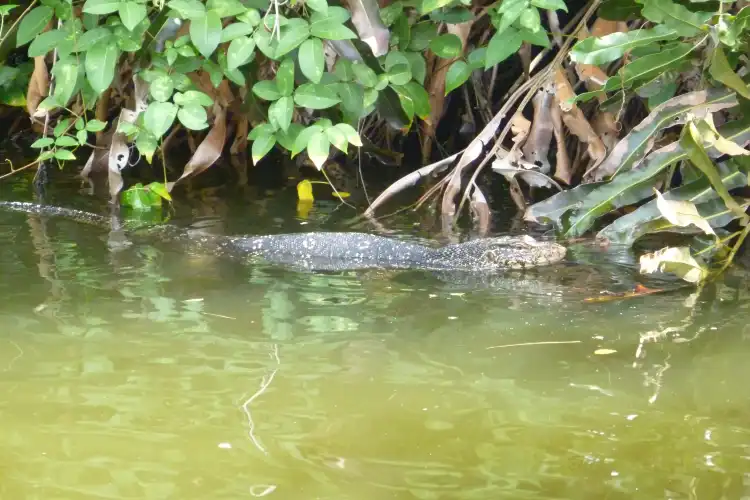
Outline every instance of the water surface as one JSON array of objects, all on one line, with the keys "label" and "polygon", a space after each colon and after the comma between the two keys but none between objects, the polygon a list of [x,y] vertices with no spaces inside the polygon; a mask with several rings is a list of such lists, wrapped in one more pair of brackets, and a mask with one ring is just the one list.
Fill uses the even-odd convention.
[{"label": "water surface", "polygon": [[[570,262],[531,276],[488,284],[448,282],[424,273],[303,273],[247,266],[208,255],[187,254],[169,246],[141,242],[119,253],[107,250],[107,230],[33,216],[0,212],[0,424],[0,499],[229,499],[252,498],[356,500],[381,499],[712,499],[750,498],[750,421],[747,417],[750,372],[745,279],[739,270],[734,278],[696,294],[688,291],[601,304],[582,302],[607,290],[625,290],[635,282],[631,256],[582,247],[571,250]],[[230,208],[208,203],[194,205],[175,221],[237,234],[338,228],[332,205],[319,207],[307,220],[296,217],[287,197],[278,195]],[[415,237],[415,218],[394,223],[398,237]],[[3,196],[23,196],[23,187],[14,190],[5,186]],[[97,205],[80,197],[78,206]]]}]

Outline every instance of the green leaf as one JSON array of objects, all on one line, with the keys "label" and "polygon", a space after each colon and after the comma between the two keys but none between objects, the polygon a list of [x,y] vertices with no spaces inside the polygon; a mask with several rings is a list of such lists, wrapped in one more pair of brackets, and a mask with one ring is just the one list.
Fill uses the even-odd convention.
[{"label": "green leaf", "polygon": [[731,67],[722,48],[719,46],[714,49],[709,69],[709,73],[713,78],[734,90],[745,98],[750,100],[750,93],[746,84],[734,71]]},{"label": "green leaf", "polygon": [[[574,237],[584,234],[593,224],[596,219],[615,209],[628,205],[634,204],[652,194],[652,187],[657,176],[663,172],[671,165],[686,159],[688,155],[679,143],[672,143],[649,154],[639,168],[627,171],[615,177],[613,181],[601,184],[594,189],[577,204],[578,208],[570,219],[569,226],[565,232],[565,237]],[[743,143],[750,140],[750,121],[730,122],[718,128],[719,134],[729,140],[739,143]],[[555,198],[565,196],[588,185],[584,184],[571,190],[560,193],[542,203],[552,204]],[[712,154],[719,154],[712,148]]]},{"label": "green leaf", "polygon": [[310,139],[314,134],[324,131],[320,125],[315,124],[307,127],[301,130],[298,134],[295,140],[291,153],[291,157],[294,158],[298,154],[306,149]]},{"label": "green leaf", "polygon": [[62,136],[58,138],[55,142],[55,147],[77,147],[79,144],[77,140],[70,136]]},{"label": "green leaf", "polygon": [[397,18],[401,16],[404,8],[403,1],[398,0],[385,7],[380,8],[379,12],[381,20],[386,27],[390,27],[394,23]]},{"label": "green leaf", "polygon": [[294,18],[289,20],[287,24],[281,27],[280,32],[280,38],[275,53],[275,57],[279,58],[285,55],[300,46],[303,42],[309,38],[311,31],[310,25],[304,19],[298,18]]},{"label": "green leaf", "polygon": [[403,64],[410,65],[409,60],[404,53],[397,50],[392,50],[385,56],[384,67],[387,73],[396,65]]},{"label": "green leaf", "polygon": [[677,32],[680,36],[687,37],[693,36],[705,31],[704,25],[713,17],[714,12],[692,12],[682,5],[675,3],[671,0],[649,0],[643,3],[642,14],[644,18],[656,23],[661,23],[668,28],[672,29]]},{"label": "green leaf", "polygon": [[431,20],[448,24],[459,24],[471,21],[475,18],[473,14],[470,10],[462,7],[456,7],[454,8],[446,9],[442,11],[433,11],[430,15]]},{"label": "green leaf", "polygon": [[60,60],[53,69],[53,73],[56,83],[53,95],[56,103],[61,106],[65,106],[71,99],[75,90],[79,75],[80,65],[73,59]]},{"label": "green leaf", "polygon": [[520,31],[512,27],[509,27],[502,32],[496,32],[490,40],[485,57],[485,70],[490,68],[503,61],[517,52],[520,48],[523,41]]},{"label": "green leaf", "polygon": [[420,11],[422,15],[427,14],[433,11],[441,8],[451,4],[453,0],[422,0],[421,4]]},{"label": "green leaf", "polygon": [[148,107],[144,115],[144,126],[157,138],[162,137],[169,129],[172,125],[177,115],[178,109],[176,105],[168,102],[152,102]]},{"label": "green leaf", "polygon": [[658,25],[651,29],[643,29],[626,32],[617,32],[599,38],[595,37],[588,37],[575,44],[570,53],[571,60],[579,63],[595,65],[599,65],[620,59],[627,51],[640,46],[648,46],[660,41],[678,39],[677,32],[662,25]]},{"label": "green leaf", "polygon": [[287,131],[279,130],[275,130],[275,136],[277,143],[287,150],[291,152],[294,146],[294,142],[295,142],[299,134],[304,128],[303,126],[297,123],[291,123]]},{"label": "green leaf", "polygon": [[685,123],[690,115],[711,112],[716,112],[736,105],[736,99],[733,93],[724,89],[720,90],[701,91],[684,94],[669,100],[658,107],[645,118],[616,144],[604,161],[597,167],[595,179],[599,180],[606,176],[615,176],[625,171],[635,168],[650,150],[657,136],[662,130]]},{"label": "green leaf", "polygon": [[414,52],[408,52],[404,54],[410,65],[411,72],[414,80],[420,84],[424,84],[426,76],[426,63],[424,59],[421,54]]},{"label": "green leaf", "polygon": [[118,47],[114,42],[110,41],[109,43],[101,43],[96,45],[86,52],[85,65],[87,80],[96,94],[100,94],[108,88],[113,80],[120,54]]},{"label": "green leaf", "polygon": [[247,7],[238,0],[208,0],[206,7],[209,10],[216,12],[219,17],[222,18],[236,16],[242,14],[247,11]]},{"label": "green leaf", "polygon": [[731,195],[726,187],[723,183],[717,167],[710,158],[701,143],[700,133],[695,125],[692,121],[688,126],[683,128],[680,140],[680,145],[684,148],[691,163],[703,173],[716,191],[723,200],[727,207],[740,217],[743,223],[747,223],[750,218],[745,214],[745,210],[741,207]]},{"label": "green leaf", "polygon": [[305,0],[305,5],[315,12],[319,12],[323,14],[327,14],[328,10],[328,4],[326,0]]},{"label": "green leaf", "polygon": [[89,132],[98,132],[104,130],[107,124],[104,122],[96,119],[92,119],[87,122],[85,128]]},{"label": "green leaf", "polygon": [[568,12],[567,6],[565,4],[563,0],[531,0],[530,4],[541,9],[550,10],[563,10],[564,12]]},{"label": "green leaf", "polygon": [[363,144],[356,129],[350,125],[345,123],[340,123],[334,126],[342,132],[348,143],[352,144],[358,147],[362,147]]},{"label": "green leaf", "polygon": [[537,32],[541,26],[541,19],[537,8],[533,7],[527,7],[521,14],[519,18],[519,25],[524,28],[533,33]]},{"label": "green leaf", "polygon": [[540,29],[535,32],[528,31],[527,29],[521,29],[519,31],[523,42],[527,42],[533,45],[541,46],[546,48],[550,46],[549,40],[546,30]]},{"label": "green leaf", "polygon": [[562,217],[569,212],[581,206],[583,201],[594,191],[608,184],[605,182],[593,182],[591,183],[581,184],[571,189],[560,192],[540,202],[538,202],[528,207],[524,215],[524,221],[536,222],[542,224],[552,224],[559,228],[562,228]]},{"label": "green leaf", "polygon": [[471,74],[471,69],[467,63],[462,60],[456,60],[450,67],[446,75],[446,81],[445,96],[453,90],[461,86],[468,79]]},{"label": "green leaf", "polygon": [[44,137],[44,138],[37,139],[33,144],[32,142],[31,148],[39,149],[48,147],[54,144],[54,140],[53,139],[48,137]]},{"label": "green leaf", "polygon": [[341,151],[346,154],[348,145],[345,134],[339,129],[335,127],[328,127],[325,131],[326,136],[331,145],[332,145]]},{"label": "green leaf", "polygon": [[406,50],[410,44],[411,38],[411,30],[408,16],[402,15],[397,18],[391,30],[394,39],[398,41],[398,48],[402,50]]},{"label": "green leaf", "polygon": [[323,44],[320,39],[312,37],[305,41],[300,47],[298,59],[301,71],[312,83],[319,83],[324,71],[325,64],[325,60]]},{"label": "green leaf", "polygon": [[86,0],[83,6],[83,12],[87,14],[98,15],[104,15],[116,12],[119,8],[120,0]]},{"label": "green leaf", "polygon": [[227,67],[231,70],[235,69],[249,62],[253,58],[256,42],[251,38],[242,36],[234,39],[230,44],[227,50]]},{"label": "green leaf", "polygon": [[605,92],[630,88],[636,82],[646,80],[672,69],[680,67],[689,63],[688,56],[696,47],[695,45],[686,43],[677,43],[673,47],[654,54],[643,56],[624,66],[617,75],[609,78],[602,89]]},{"label": "green leaf", "polygon": [[500,19],[496,24],[496,34],[501,34],[517,20],[528,6],[529,4],[529,0],[504,0],[500,5],[497,12],[502,15]]},{"label": "green leaf", "polygon": [[122,192],[122,204],[135,210],[142,211],[146,211],[151,210],[152,207],[160,207],[162,203],[161,198],[157,193],[149,189],[147,189],[141,184],[139,183]]},{"label": "green leaf", "polygon": [[275,79],[277,87],[282,96],[291,96],[294,89],[294,85],[295,65],[293,60],[291,57],[287,57],[282,61],[277,70]]},{"label": "green leaf", "polygon": [[333,70],[333,74],[341,81],[349,82],[355,78],[352,67],[352,62],[345,58],[339,57],[336,61]]},{"label": "green leaf", "polygon": [[214,11],[208,11],[205,16],[191,20],[191,24],[189,29],[191,40],[201,54],[208,59],[218,46],[221,39],[222,26],[220,17]]},{"label": "green leaf", "polygon": [[166,4],[178,13],[182,19],[190,20],[205,17],[206,13],[206,9],[203,3],[198,0],[171,0]]},{"label": "green leaf", "polygon": [[18,5],[14,4],[10,4],[6,5],[0,6],[0,17],[2,17],[6,16],[14,9],[18,7]]},{"label": "green leaf", "polygon": [[275,134],[271,133],[264,133],[255,138],[252,145],[251,152],[253,163],[255,165],[272,149],[276,142]]},{"label": "green leaf", "polygon": [[134,1],[122,0],[118,9],[119,15],[123,24],[127,30],[132,32],[138,24],[146,18],[147,14],[147,9],[145,5],[138,3]]},{"label": "green leaf", "polygon": [[172,201],[172,198],[165,184],[158,182],[153,182],[144,187],[145,189],[150,191],[154,193],[163,199],[168,201]]},{"label": "green leaf", "polygon": [[57,138],[65,134],[69,127],[71,120],[70,118],[64,118],[58,122],[55,126],[53,130],[53,135]]},{"label": "green leaf", "polygon": [[309,158],[318,169],[321,170],[325,163],[329,155],[330,147],[330,142],[325,132],[321,131],[315,133],[310,136],[307,146],[307,153]]},{"label": "green leaf", "polygon": [[[691,229],[678,227],[666,220],[657,206],[657,200],[652,200],[633,211],[621,217],[600,231],[596,236],[597,240],[604,241],[620,245],[631,245],[641,237],[647,234],[666,232],[688,233],[695,232]],[[729,210],[713,188],[707,178],[702,177],[697,180],[675,189],[666,192],[663,196],[668,200],[684,200],[695,204],[699,214],[708,221],[713,228],[723,227],[738,216]],[[722,183],[730,190],[747,185],[748,180],[747,175],[735,168],[729,168],[720,166]]]},{"label": "green leaf", "polygon": [[475,70],[477,69],[484,68],[487,49],[486,47],[480,47],[470,52],[467,58],[467,62],[471,70]]},{"label": "green leaf", "polygon": [[376,73],[368,66],[362,62],[355,61],[352,65],[352,70],[354,74],[357,81],[366,87],[375,87],[378,83],[378,78]]},{"label": "green leaf", "polygon": [[163,75],[152,82],[149,87],[149,92],[156,101],[166,102],[171,98],[174,91],[174,84],[172,78],[168,75]]},{"label": "green leaf", "polygon": [[39,156],[37,160],[37,161],[42,162],[46,161],[54,157],[54,151],[43,151]]},{"label": "green leaf", "polygon": [[399,89],[408,94],[413,103],[414,113],[419,117],[424,120],[428,118],[431,111],[428,92],[424,88],[423,86],[414,81],[410,81],[404,86]]},{"label": "green leaf", "polygon": [[329,108],[341,102],[335,92],[325,85],[308,83],[299,86],[294,93],[294,102],[299,106],[314,109],[324,109]]},{"label": "green leaf", "polygon": [[88,134],[86,130],[78,130],[76,134],[76,138],[79,145],[84,145],[87,143],[88,138]]},{"label": "green leaf", "polygon": [[261,22],[261,16],[259,12],[256,8],[250,8],[243,14],[237,16],[237,20],[243,23],[246,23],[252,26],[257,27]]},{"label": "green leaf", "polygon": [[364,108],[364,89],[362,85],[357,83],[339,83],[334,87],[341,100],[341,107],[346,111],[357,118],[361,118]]},{"label": "green leaf", "polygon": [[76,159],[75,155],[70,151],[69,150],[61,149],[57,149],[54,154],[54,156],[57,160],[64,161],[71,161]]},{"label": "green leaf", "polygon": [[85,52],[98,45],[110,43],[112,37],[112,33],[107,27],[97,27],[84,33],[77,39],[76,46],[76,50]]},{"label": "green leaf", "polygon": [[63,43],[67,41],[68,34],[62,30],[52,30],[39,34],[32,42],[28,49],[28,56],[31,58],[45,55]]},{"label": "green leaf", "polygon": [[252,25],[242,22],[231,24],[223,28],[220,41],[222,43],[229,42],[234,40],[240,37],[244,37],[253,33],[255,29]]},{"label": "green leaf", "polygon": [[206,94],[199,91],[189,90],[183,93],[176,93],[173,98],[175,104],[182,106],[189,104],[197,104],[203,106],[213,106],[213,100]]},{"label": "green leaf", "polygon": [[396,85],[404,85],[412,79],[410,64],[406,63],[400,63],[395,65],[388,71],[387,75],[390,82]]},{"label": "green leaf", "polygon": [[329,6],[326,13],[318,12],[313,13],[310,19],[310,33],[319,38],[331,40],[339,40],[356,39],[357,35],[343,24],[348,21],[351,16],[347,10],[340,7]]},{"label": "green leaf", "polygon": [[426,50],[437,35],[437,25],[433,22],[425,21],[427,22],[419,22],[412,26],[410,36],[408,47],[408,51],[420,52]]},{"label": "green leaf", "polygon": [[635,18],[640,17],[641,7],[635,0],[604,0],[598,10],[598,16],[603,19],[613,21],[629,21]]},{"label": "green leaf", "polygon": [[[583,199],[579,206],[570,217],[569,224],[565,229],[563,238],[574,238],[582,236],[592,227],[598,218],[609,213],[613,210],[638,203],[652,195],[652,189],[656,176],[662,173],[669,165],[662,162],[653,162],[648,164],[648,168],[641,168],[625,172],[610,182],[600,186]],[[657,155],[663,152],[660,150],[653,154]]]},{"label": "green leaf", "polygon": [[254,94],[263,99],[269,101],[274,101],[283,96],[279,91],[277,85],[275,81],[264,80],[258,82],[253,86],[252,90]]},{"label": "green leaf", "polygon": [[189,104],[180,108],[177,114],[179,120],[187,129],[194,130],[203,130],[208,128],[207,115],[205,108],[197,104]]},{"label": "green leaf", "polygon": [[277,128],[285,132],[287,131],[292,121],[294,106],[293,98],[290,96],[284,96],[274,102],[269,106],[268,115],[269,122]]},{"label": "green leaf", "polygon": [[448,59],[460,57],[462,53],[462,44],[460,39],[457,35],[450,33],[439,36],[431,41],[429,45],[430,48],[437,56]]},{"label": "green leaf", "polygon": [[262,123],[252,128],[248,136],[248,140],[254,141],[255,140],[263,135],[273,135],[276,130],[271,124],[267,123]]},{"label": "green leaf", "polygon": [[16,35],[16,46],[19,47],[33,40],[46,26],[52,18],[53,14],[53,8],[43,5],[33,9],[21,19]]}]

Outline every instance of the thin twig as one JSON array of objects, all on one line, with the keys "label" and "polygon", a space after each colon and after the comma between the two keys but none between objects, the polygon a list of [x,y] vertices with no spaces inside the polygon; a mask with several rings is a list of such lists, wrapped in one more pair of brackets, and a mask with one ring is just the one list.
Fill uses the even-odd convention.
[{"label": "thin twig", "polygon": [[514,347],[521,346],[544,345],[561,344],[575,344],[583,342],[579,340],[574,340],[572,341],[548,341],[532,342],[512,344],[501,345],[495,346],[491,346],[486,348],[487,350],[491,349],[500,348]]}]

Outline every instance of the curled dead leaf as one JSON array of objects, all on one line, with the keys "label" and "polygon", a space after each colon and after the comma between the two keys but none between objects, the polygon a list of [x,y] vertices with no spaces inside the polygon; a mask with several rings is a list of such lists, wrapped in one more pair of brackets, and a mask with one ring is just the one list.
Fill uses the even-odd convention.
[{"label": "curled dead leaf", "polygon": [[671,223],[677,226],[682,227],[693,225],[702,230],[705,234],[716,235],[713,229],[707,220],[700,215],[694,203],[688,200],[671,200],[665,199],[659,191],[655,190],[656,196],[656,205],[662,215],[666,219]]},{"label": "curled dead leaf", "polygon": [[703,281],[708,277],[708,270],[691,255],[688,247],[667,247],[652,253],[645,254],[640,257],[640,272],[646,274],[651,274],[657,272],[668,272],[676,275],[687,282],[696,283]]}]

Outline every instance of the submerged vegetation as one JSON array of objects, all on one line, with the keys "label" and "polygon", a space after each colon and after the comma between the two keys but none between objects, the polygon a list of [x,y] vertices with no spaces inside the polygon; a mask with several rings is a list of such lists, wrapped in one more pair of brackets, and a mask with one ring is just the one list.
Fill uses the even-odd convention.
[{"label": "submerged vegetation", "polygon": [[[593,234],[599,242],[629,246],[645,235],[668,232],[684,235],[680,244],[641,257],[642,272],[671,271],[690,282],[701,283],[728,267],[750,229],[743,187],[748,186],[750,126],[747,47],[750,9],[741,2],[668,0],[593,0],[581,6],[559,0],[509,0],[473,3],[466,0],[84,0],[35,0],[0,6],[0,106],[25,110],[36,136],[37,161],[9,173],[51,162],[85,161],[83,178],[104,177],[113,203],[146,208],[169,200],[175,186],[205,171],[226,154],[239,172],[273,154],[308,161],[325,174],[335,157],[368,155],[400,162],[399,146],[418,144],[420,163],[371,202],[364,214],[370,217],[396,193],[428,180],[417,206],[433,202],[447,233],[465,210],[472,214],[480,232],[487,232],[491,215],[482,173],[487,165],[508,182],[512,199],[527,221],[551,225],[564,241]],[[142,157],[148,164],[160,159],[164,176],[124,189],[122,171]],[[193,153],[181,172],[169,172],[164,157],[185,142]],[[22,125],[16,114],[0,111],[12,130]],[[444,145],[459,151],[434,162]],[[441,142],[441,123],[451,138]]]}]

